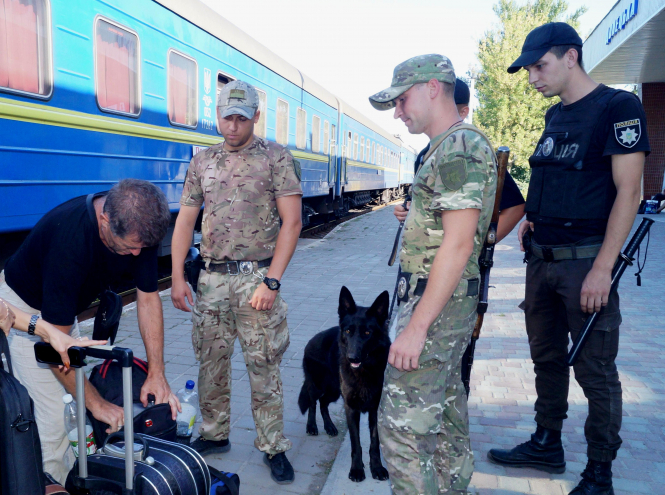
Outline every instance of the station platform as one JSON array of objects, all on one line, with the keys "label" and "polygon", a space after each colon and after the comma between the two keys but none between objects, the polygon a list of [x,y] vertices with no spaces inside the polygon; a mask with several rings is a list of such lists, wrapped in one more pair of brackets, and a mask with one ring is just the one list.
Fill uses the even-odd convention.
[{"label": "station platform", "polygon": [[[231,451],[205,458],[211,466],[240,474],[242,494],[320,494],[329,495],[390,494],[389,482],[373,480],[369,471],[367,419],[365,414],[361,423],[362,443],[367,479],[360,484],[349,481],[350,447],[341,399],[329,409],[340,434],[336,437],[327,437],[318,413],[319,437],[305,434],[306,416],[301,415],[296,402],[303,380],[301,364],[304,347],[314,334],[337,324],[338,295],[342,284],[348,287],[359,305],[369,305],[384,289],[393,294],[397,266],[387,267],[397,225],[390,206],[345,222],[321,240],[302,239],[282,281],[282,294],[289,306],[288,320],[292,342],[281,364],[285,401],[285,434],[294,444],[287,454],[297,474],[293,485],[276,485],[271,479],[260,452],[253,445],[255,435],[250,406],[248,377],[238,343],[233,359]],[[469,401],[471,441],[475,456],[475,470],[470,491],[475,494],[512,495],[522,494],[565,495],[577,484],[586,463],[586,445],[583,430],[588,405],[580,387],[571,379],[569,418],[564,423],[563,437],[568,471],[558,476],[530,469],[507,469],[487,462],[486,453],[491,447],[508,448],[525,441],[535,429],[533,406],[536,396],[523,315],[517,306],[523,300],[525,268],[514,231],[497,248],[490,292],[490,306],[476,350]],[[636,287],[633,266],[625,272],[620,290],[623,319],[620,349],[617,361],[624,392],[623,444],[613,465],[615,494],[661,493],[665,478],[665,365],[662,358],[665,348],[665,292],[661,276],[665,271],[665,215],[650,215],[656,222],[651,231],[648,262],[642,276],[642,287]],[[192,352],[190,315],[173,308],[168,291],[162,293],[165,323],[165,357],[167,378],[175,393],[188,379],[198,381],[198,365]],[[138,357],[146,357],[132,305],[123,314],[116,344],[132,348]],[[91,334],[91,326],[83,324],[83,335]]]}]

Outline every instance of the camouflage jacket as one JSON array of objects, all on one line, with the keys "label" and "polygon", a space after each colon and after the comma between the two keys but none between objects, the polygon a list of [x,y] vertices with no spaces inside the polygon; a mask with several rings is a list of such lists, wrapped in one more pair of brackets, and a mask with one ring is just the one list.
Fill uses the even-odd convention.
[{"label": "camouflage jacket", "polygon": [[433,261],[444,235],[441,218],[442,211],[472,208],[481,210],[474,240],[474,249],[463,274],[464,280],[479,275],[478,260],[491,218],[495,195],[497,178],[495,158],[489,142],[480,134],[472,130],[463,128],[452,133],[442,141],[443,134],[432,139],[429,156],[419,170],[413,181],[412,190],[412,204],[405,223],[400,258],[401,269],[406,272],[425,275],[429,274]]},{"label": "camouflage jacket", "polygon": [[203,206],[201,253],[204,258],[216,261],[231,260],[261,260],[273,256],[280,225],[280,221],[275,198],[291,195],[302,195],[299,165],[288,150],[282,146],[255,136],[252,144],[242,150],[233,152],[224,150],[222,142],[197,154],[190,162],[180,203],[186,206]]}]

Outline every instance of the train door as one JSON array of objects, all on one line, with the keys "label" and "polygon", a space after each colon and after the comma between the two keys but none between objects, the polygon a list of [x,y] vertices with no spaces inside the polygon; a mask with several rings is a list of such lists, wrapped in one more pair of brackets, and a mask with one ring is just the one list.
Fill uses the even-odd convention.
[{"label": "train door", "polygon": [[342,170],[340,171],[341,175],[341,183],[345,185],[348,184],[347,168],[347,164],[348,160],[352,155],[352,132],[348,131],[346,143],[346,148],[342,162],[343,166]]},{"label": "train door", "polygon": [[330,140],[329,157],[329,172],[328,170],[329,176],[328,181],[329,185],[334,185],[336,181],[336,166],[337,148],[337,144],[336,126],[333,124],[331,127],[331,131],[330,135],[334,137]]}]

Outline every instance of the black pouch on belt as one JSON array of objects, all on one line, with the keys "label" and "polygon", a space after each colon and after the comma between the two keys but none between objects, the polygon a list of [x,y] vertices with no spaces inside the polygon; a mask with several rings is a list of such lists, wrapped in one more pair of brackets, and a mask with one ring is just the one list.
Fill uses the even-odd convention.
[{"label": "black pouch on belt", "polygon": [[113,344],[116,336],[122,311],[122,298],[117,294],[110,290],[105,290],[99,297],[99,306],[95,318],[92,340],[109,340],[108,344]]},{"label": "black pouch on belt", "polygon": [[522,238],[522,243],[524,250],[524,257],[523,262],[528,263],[530,258],[532,255],[531,251],[533,231],[529,229],[527,229]]},{"label": "black pouch on belt", "polygon": [[194,293],[196,293],[199,276],[202,269],[205,268],[205,264],[201,255],[198,249],[191,246],[185,259],[185,273],[188,281],[192,287]]}]

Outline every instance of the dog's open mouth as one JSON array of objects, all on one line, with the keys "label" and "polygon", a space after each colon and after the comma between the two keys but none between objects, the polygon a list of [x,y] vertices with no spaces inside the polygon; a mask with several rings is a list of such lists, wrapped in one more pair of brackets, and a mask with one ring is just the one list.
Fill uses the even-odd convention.
[{"label": "dog's open mouth", "polygon": [[359,368],[361,366],[361,362],[350,362],[350,366],[355,369]]}]

